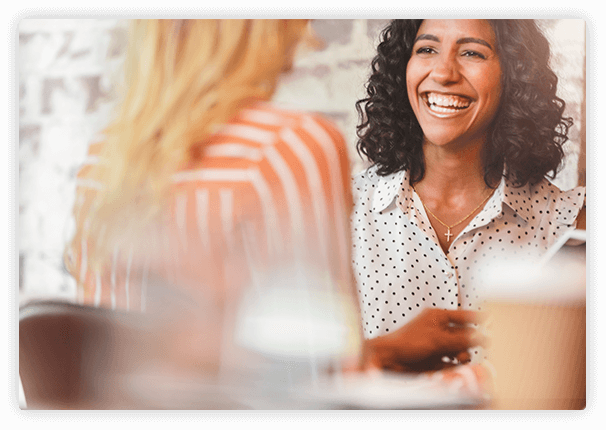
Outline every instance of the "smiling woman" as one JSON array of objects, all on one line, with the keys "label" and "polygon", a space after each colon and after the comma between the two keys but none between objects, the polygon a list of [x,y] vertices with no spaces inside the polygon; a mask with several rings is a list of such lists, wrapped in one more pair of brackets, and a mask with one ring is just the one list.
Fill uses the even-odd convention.
[{"label": "smiling woman", "polygon": [[[556,95],[558,79],[549,66],[550,45],[532,20],[491,20],[486,22],[494,35],[494,47],[501,69],[501,99],[484,156],[483,163],[488,182],[496,183],[502,178],[507,163],[506,177],[517,185],[540,180],[547,175],[556,172],[562,160],[562,146],[567,140],[568,130],[572,124],[571,119],[563,117],[565,102]],[[377,48],[378,54],[372,61],[372,74],[367,85],[368,96],[356,104],[360,115],[358,151],[377,166],[377,172],[383,176],[402,170],[408,170],[414,184],[423,177],[426,168],[422,148],[424,133],[409,101],[407,65],[413,57],[413,47],[423,20],[395,20],[383,31],[383,39]],[[476,49],[471,51],[478,53],[480,45],[475,45]],[[465,20],[453,20],[462,24]]]},{"label": "smiling woman", "polygon": [[358,130],[358,152],[373,164],[354,178],[353,258],[370,360],[381,368],[415,371],[440,369],[458,362],[480,362],[483,336],[469,324],[478,322],[483,300],[477,278],[499,261],[523,259],[527,262],[540,257],[565,233],[576,228],[585,193],[583,186],[563,193],[546,178],[554,178],[559,169],[572,120],[564,116],[565,102],[556,95],[558,79],[549,66],[550,45],[533,20],[395,20],[384,30],[367,87],[367,96],[356,104],[361,120]]},{"label": "smiling woman", "polygon": [[494,50],[495,42],[494,32],[487,22],[474,20],[438,21],[429,20],[422,23],[413,47],[412,54],[407,66],[407,90],[412,109],[424,132],[426,145],[443,145],[447,144],[474,145],[483,146],[489,126],[493,119],[499,104],[501,88],[500,82],[501,74],[499,58]]}]

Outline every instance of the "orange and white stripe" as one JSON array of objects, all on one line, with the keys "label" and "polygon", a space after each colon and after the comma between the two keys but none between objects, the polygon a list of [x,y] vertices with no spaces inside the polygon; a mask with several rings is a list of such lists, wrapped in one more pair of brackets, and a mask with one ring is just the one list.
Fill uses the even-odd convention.
[{"label": "orange and white stripe", "polygon": [[[348,217],[352,206],[349,165],[344,139],[335,127],[323,118],[314,115],[282,111],[265,104],[259,104],[244,110],[229,124],[221,128],[203,145],[201,159],[192,161],[189,167],[176,173],[172,178],[173,196],[167,204],[167,219],[157,237],[150,233],[150,239],[162,244],[162,270],[155,264],[141,264],[147,257],[134,255],[140,247],[130,245],[124,249],[116,249],[107,273],[91,273],[91,264],[86,259],[86,242],[81,243],[77,268],[74,274],[85,286],[81,302],[96,306],[144,310],[148,304],[146,293],[152,275],[198,288],[210,288],[217,291],[232,288],[231,284],[249,281],[257,262],[247,261],[252,258],[271,263],[270,256],[289,257],[316,265],[337,285],[351,285]],[[79,176],[77,193],[90,200],[100,185]],[[87,159],[83,170],[101,162],[96,146]],[[243,248],[247,245],[254,248],[251,256]]]}]

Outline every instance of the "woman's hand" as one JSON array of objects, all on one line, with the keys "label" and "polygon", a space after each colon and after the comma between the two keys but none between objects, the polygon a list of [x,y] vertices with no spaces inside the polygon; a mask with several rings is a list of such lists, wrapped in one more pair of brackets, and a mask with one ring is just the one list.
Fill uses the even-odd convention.
[{"label": "woman's hand", "polygon": [[[451,366],[457,363],[464,363],[472,359],[467,349],[484,344],[486,339],[471,324],[481,322],[482,317],[479,313],[470,311],[435,309],[426,309],[410,322],[393,333],[368,340],[365,344],[365,361],[368,366],[387,370],[416,372],[438,370]],[[456,360],[449,362],[444,362],[442,357],[448,357]]]}]

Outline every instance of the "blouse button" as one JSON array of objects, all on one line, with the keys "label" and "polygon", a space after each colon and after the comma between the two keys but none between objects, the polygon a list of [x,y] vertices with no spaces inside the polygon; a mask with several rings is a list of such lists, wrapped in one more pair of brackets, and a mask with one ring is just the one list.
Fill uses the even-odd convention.
[{"label": "blouse button", "polygon": [[455,275],[451,272],[448,272],[447,276],[449,279],[453,277]]}]

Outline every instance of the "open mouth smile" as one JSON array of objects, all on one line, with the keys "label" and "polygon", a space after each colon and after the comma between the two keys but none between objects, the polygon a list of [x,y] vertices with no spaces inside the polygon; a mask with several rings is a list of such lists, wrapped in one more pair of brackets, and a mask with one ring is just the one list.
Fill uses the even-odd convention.
[{"label": "open mouth smile", "polygon": [[429,92],[421,94],[421,97],[431,111],[441,114],[447,114],[458,113],[468,108],[472,101],[467,97],[455,95],[448,95]]}]

